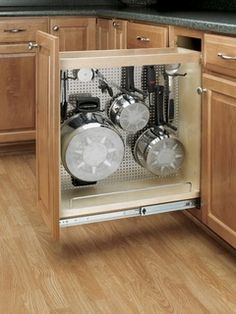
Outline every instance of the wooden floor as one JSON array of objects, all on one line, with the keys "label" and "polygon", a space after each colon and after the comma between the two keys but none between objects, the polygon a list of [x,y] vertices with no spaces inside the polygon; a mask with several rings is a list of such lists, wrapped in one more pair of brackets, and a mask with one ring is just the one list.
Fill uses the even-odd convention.
[{"label": "wooden floor", "polygon": [[0,310],[0,314],[53,313],[113,313],[117,314],[142,313],[160,313],[198,314],[202,313],[219,314],[236,314],[236,258],[229,252],[206,234],[181,213],[165,214],[140,218],[135,218],[64,229],[60,243],[53,243],[35,205],[35,188],[34,155],[0,157]]}]

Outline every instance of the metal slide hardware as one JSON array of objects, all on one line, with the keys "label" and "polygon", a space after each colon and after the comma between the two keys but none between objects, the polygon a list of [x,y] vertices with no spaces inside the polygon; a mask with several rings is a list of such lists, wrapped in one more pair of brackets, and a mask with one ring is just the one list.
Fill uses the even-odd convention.
[{"label": "metal slide hardware", "polygon": [[73,218],[60,219],[60,227],[66,227],[85,224],[100,222],[115,220],[125,218],[129,218],[133,217],[153,215],[158,214],[175,211],[191,209],[200,207],[200,198],[191,199],[187,200],[172,202],[161,204],[143,207],[135,209],[127,210],[123,210],[114,212],[104,213],[86,216],[77,217]]}]

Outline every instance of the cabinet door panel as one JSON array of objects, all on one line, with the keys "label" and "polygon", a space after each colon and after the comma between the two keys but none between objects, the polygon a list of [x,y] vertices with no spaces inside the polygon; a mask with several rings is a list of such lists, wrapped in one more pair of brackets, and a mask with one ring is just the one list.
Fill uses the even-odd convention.
[{"label": "cabinet door panel", "polygon": [[110,41],[110,35],[109,28],[110,20],[106,19],[97,19],[97,49],[100,50],[104,50],[111,49],[109,41]]},{"label": "cabinet door panel", "polygon": [[1,102],[0,109],[1,107],[0,124],[0,142],[8,142],[21,140],[20,139],[22,133],[22,140],[29,140],[34,138],[35,122],[35,53],[19,53],[16,45],[13,45],[17,52],[16,54],[12,48],[13,53],[9,54],[5,53],[1,53],[1,45],[0,48],[0,65],[1,71],[0,86]]},{"label": "cabinet door panel", "polygon": [[120,20],[98,19],[97,20],[97,49],[99,50],[116,49],[125,49],[127,46],[127,21]]},{"label": "cabinet door panel", "polygon": [[111,20],[109,23],[110,45],[110,49],[126,49],[127,47],[127,21],[119,20]]},{"label": "cabinet door panel", "polygon": [[52,18],[50,21],[50,29],[52,34],[59,37],[59,46],[60,51],[70,51],[91,50],[96,49],[96,37],[95,39],[96,31],[96,22],[95,18],[67,17],[63,18]]},{"label": "cabinet door panel", "polygon": [[37,196],[39,205],[44,219],[52,232],[53,236],[55,239],[59,237],[59,195],[60,191],[59,178],[59,149],[60,145],[59,128],[60,121],[59,108],[59,81],[58,54],[59,46],[57,37],[44,33],[38,31],[37,38],[37,43],[39,44],[40,48],[37,54],[37,126],[37,152],[36,157],[37,179]]},{"label": "cabinet door panel", "polygon": [[236,101],[236,84],[232,82],[205,74],[204,77],[204,87],[208,89],[207,95],[205,96],[203,110],[204,115],[203,134],[203,162],[207,165],[203,174],[205,183],[203,186],[206,190],[203,194],[203,211],[207,225],[219,235],[233,246],[236,247],[236,200],[235,196],[236,188]]}]

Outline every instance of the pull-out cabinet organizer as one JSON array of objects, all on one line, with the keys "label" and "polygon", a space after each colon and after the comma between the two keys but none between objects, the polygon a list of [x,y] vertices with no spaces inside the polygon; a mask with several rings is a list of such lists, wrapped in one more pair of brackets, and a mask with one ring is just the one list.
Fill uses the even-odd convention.
[{"label": "pull-out cabinet organizer", "polygon": [[[74,52],[58,52],[58,38],[38,31],[37,76],[37,181],[38,201],[45,220],[52,231],[54,238],[58,238],[60,227],[100,221],[159,213],[196,207],[200,196],[200,98],[195,91],[200,84],[200,75],[199,52],[179,48],[100,51]],[[142,72],[143,66],[154,65],[158,84],[162,84],[163,70],[166,64],[180,64],[179,72],[187,74],[179,79],[175,86],[175,103],[174,132],[178,139],[183,145],[185,152],[184,162],[179,170],[174,174],[165,176],[153,174],[135,161],[133,154],[135,142],[142,132],[153,126],[153,115],[155,111],[153,103],[148,103],[148,96],[145,101],[150,113],[150,120],[148,125],[136,134],[120,130],[119,126],[114,126],[122,137],[125,149],[123,160],[118,169],[108,177],[93,184],[74,186],[69,175],[64,168],[61,161],[61,128],[60,105],[60,71],[68,71],[73,74],[75,69],[96,69],[113,84],[113,90],[115,94],[119,91],[115,89],[120,82],[121,68],[126,67],[134,67],[136,88],[142,89]],[[88,82],[74,81],[69,84],[70,94],[87,94],[100,98],[102,115],[106,116],[106,107],[111,97],[97,88],[97,80],[95,79]]]}]

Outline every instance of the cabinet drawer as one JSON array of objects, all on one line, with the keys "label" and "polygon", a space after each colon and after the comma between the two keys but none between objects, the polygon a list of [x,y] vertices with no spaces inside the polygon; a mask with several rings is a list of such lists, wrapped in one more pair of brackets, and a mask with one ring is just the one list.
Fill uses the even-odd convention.
[{"label": "cabinet drawer", "polygon": [[226,75],[236,77],[236,38],[229,37],[225,36],[210,35],[206,34],[204,38],[204,64],[206,69],[217,73]]},{"label": "cabinet drawer", "polygon": [[158,48],[167,47],[167,43],[168,35],[167,28],[158,26],[147,25],[135,23],[128,23],[128,48]]},{"label": "cabinet drawer", "polygon": [[15,18],[7,19],[1,18],[0,23],[0,42],[3,43],[24,42],[27,41],[35,41],[36,36],[36,32],[37,30],[41,30],[47,32],[48,28],[48,22],[47,18]]}]

